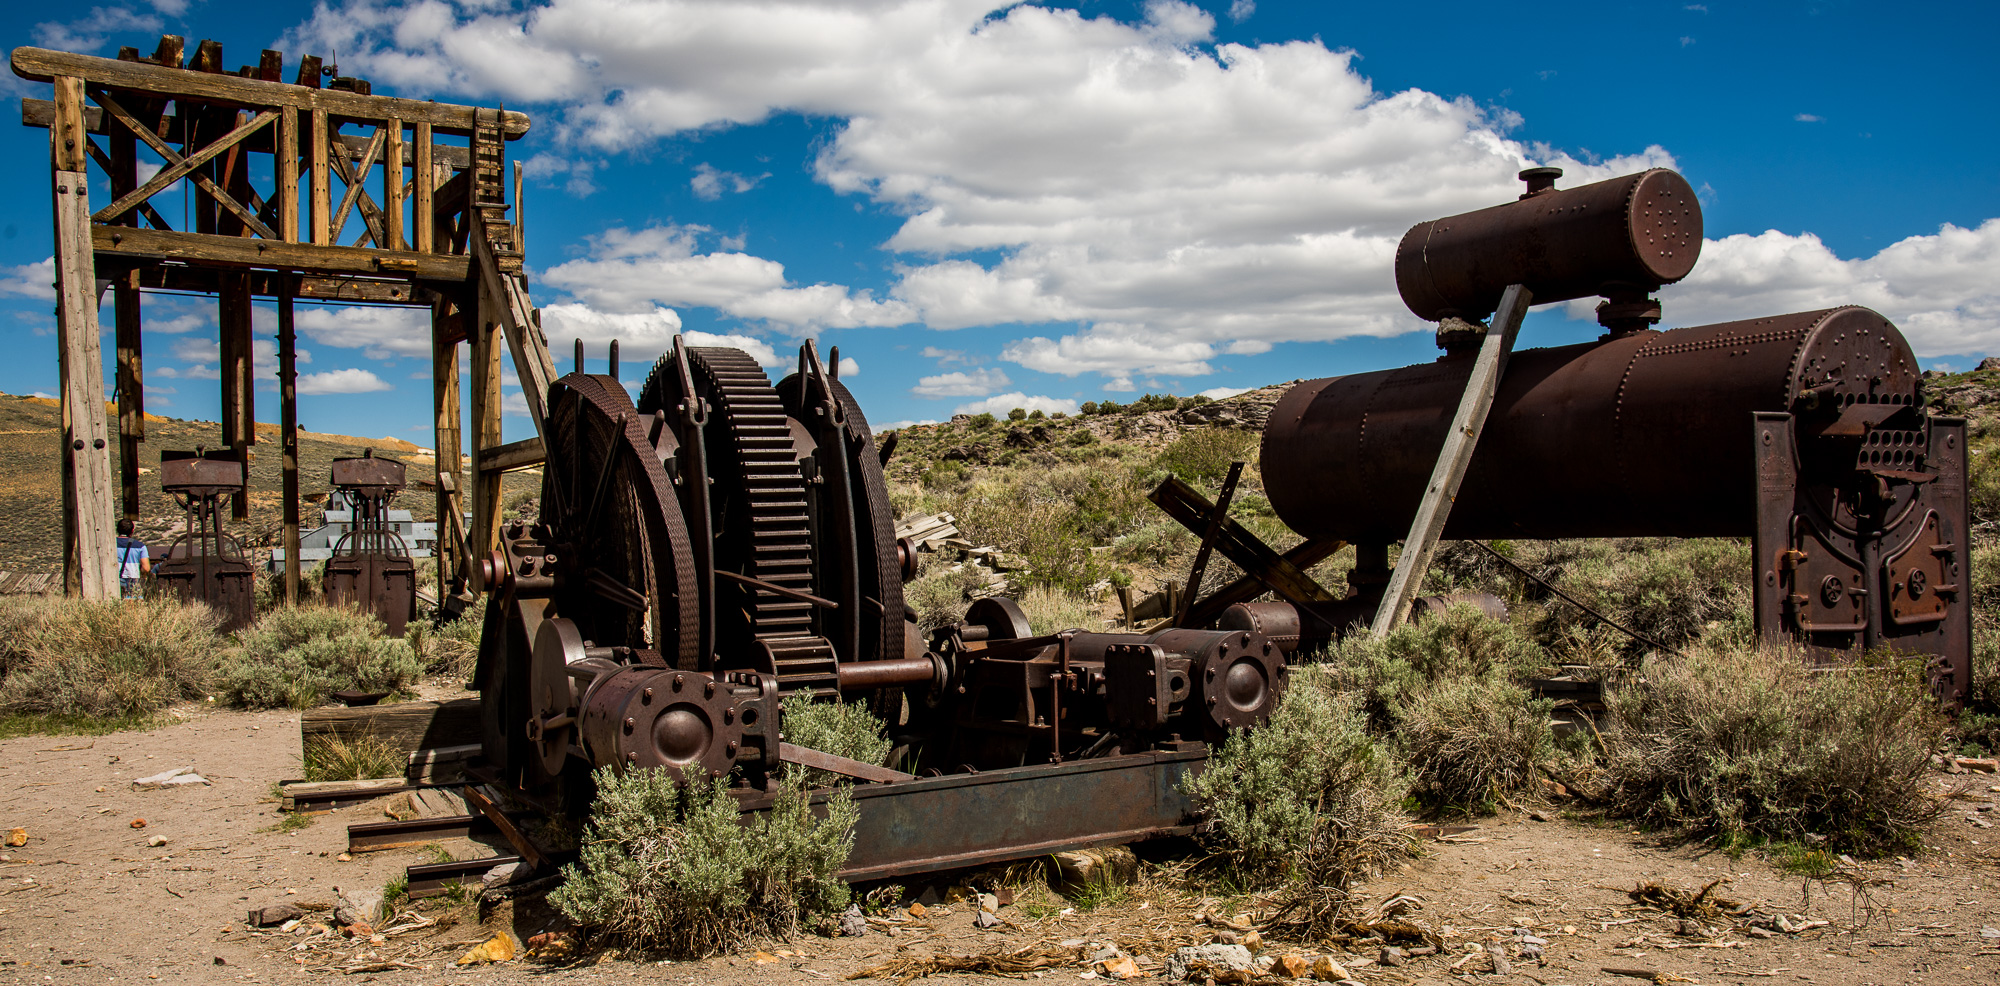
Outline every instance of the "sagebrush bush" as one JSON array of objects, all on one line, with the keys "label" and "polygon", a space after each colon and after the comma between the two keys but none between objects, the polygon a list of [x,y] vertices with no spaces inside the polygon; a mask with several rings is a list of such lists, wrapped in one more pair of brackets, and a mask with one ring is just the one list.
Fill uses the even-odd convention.
[{"label": "sagebrush bush", "polygon": [[411,621],[406,638],[423,663],[426,674],[458,682],[469,682],[474,673],[483,631],[484,617],[488,596],[482,594],[456,618],[434,628],[420,621]]},{"label": "sagebrush bush", "polygon": [[[894,743],[887,737],[885,723],[861,704],[841,701],[815,702],[808,691],[800,690],[786,697],[781,706],[781,727],[784,740],[796,745],[880,766],[885,765]],[[838,782],[840,776],[830,772],[787,764],[785,770],[803,773],[808,787],[826,786]]]},{"label": "sagebrush bush", "polygon": [[939,564],[904,586],[904,601],[917,612],[920,631],[926,635],[937,629],[960,622],[968,605],[967,592],[984,584],[984,577],[969,564],[953,571]]},{"label": "sagebrush bush", "polygon": [[407,641],[383,637],[384,625],[372,614],[345,607],[301,607],[271,611],[238,635],[238,647],[224,654],[219,675],[221,695],[230,703],[244,706],[308,708],[324,703],[336,690],[397,691],[408,688],[422,676],[424,664]]},{"label": "sagebrush bush", "polygon": [[201,603],[183,604],[176,600],[92,601],[54,597],[0,597],[0,702],[0,707],[11,713],[112,719],[147,715],[178,701],[203,698],[213,676],[221,642],[216,632],[221,616]]},{"label": "sagebrush bush", "polygon": [[848,887],[835,876],[847,860],[858,811],[844,790],[826,800],[824,817],[818,819],[797,780],[782,782],[775,806],[746,825],[740,822],[738,804],[725,779],[683,787],[665,770],[636,770],[621,776],[606,768],[596,773],[597,793],[577,863],[563,867],[564,884],[549,895],[549,902],[579,924],[639,947],[686,959],[711,955],[757,935],[789,936],[803,923],[837,913],[848,902]]},{"label": "sagebrush bush", "polygon": [[1720,837],[1730,843],[1823,836],[1853,851],[1878,851],[1915,845],[1920,828],[1942,810],[1926,789],[1928,761],[1941,739],[1944,723],[1935,708],[1919,659],[1875,657],[1848,667],[1814,669],[1796,652],[1707,646],[1687,655],[1648,661],[1639,680],[1606,690],[1605,757],[1614,809],[1631,817]]},{"label": "sagebrush bush", "polygon": [[[1218,427],[1203,427],[1188,431],[1172,442],[1155,457],[1154,468],[1172,473],[1196,488],[1223,478],[1232,462],[1240,460],[1250,462],[1255,461],[1260,443],[1259,433],[1243,430]],[[1247,468],[1245,477],[1255,479]]]},{"label": "sagebrush bush", "polygon": [[1533,785],[1538,772],[1556,758],[1549,718],[1554,703],[1533,698],[1518,681],[1549,672],[1547,654],[1515,626],[1489,618],[1466,604],[1397,628],[1379,641],[1365,633],[1352,633],[1333,644],[1322,659],[1333,682],[1349,692],[1376,732],[1388,741],[1412,772],[1412,793],[1428,810],[1449,812],[1484,811]]},{"label": "sagebrush bush", "polygon": [[1212,753],[1205,771],[1184,787],[1215,825],[1207,840],[1238,883],[1258,886],[1278,885],[1287,910],[1316,937],[1330,935],[1344,908],[1348,888],[1414,852],[1414,843],[1399,830],[1405,819],[1398,809],[1409,783],[1386,745],[1369,733],[1366,717],[1322,665],[1298,668],[1270,721],[1255,729],[1235,731]]}]

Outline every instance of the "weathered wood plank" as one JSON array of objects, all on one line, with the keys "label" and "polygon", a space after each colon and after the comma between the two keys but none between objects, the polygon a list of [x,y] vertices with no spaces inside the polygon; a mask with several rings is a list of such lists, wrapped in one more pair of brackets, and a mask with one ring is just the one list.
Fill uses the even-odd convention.
[{"label": "weathered wood plank", "polygon": [[1425,493],[1374,620],[1371,633],[1379,639],[1405,621],[1436,546],[1485,423],[1521,322],[1532,301],[1532,293],[1520,284],[1506,287],[1469,375],[1464,392]]},{"label": "weathered wood plank", "polygon": [[485,451],[480,461],[482,470],[492,472],[503,472],[541,464],[546,460],[546,452],[541,438],[537,436],[499,446]]},{"label": "weathered wood plank", "polygon": [[352,274],[375,275],[391,273],[425,281],[464,281],[470,272],[471,257],[452,254],[428,254],[339,246],[316,246],[253,238],[98,226],[89,229],[90,238],[100,258],[147,260],[178,260],[229,267],[235,266],[298,270],[309,274],[330,275]]},{"label": "weathered wood plank", "polygon": [[412,247],[417,253],[433,253],[435,232],[434,193],[436,185],[434,174],[435,152],[432,126],[419,120],[415,129],[415,160],[413,168],[416,187],[413,204],[413,219],[414,231]]},{"label": "weathered wood plank", "polygon": [[[383,120],[393,116],[409,122],[425,123],[449,133],[469,135],[474,127],[477,108],[396,97],[367,95],[231,76],[182,71],[159,66],[24,46],[13,50],[12,67],[18,77],[47,83],[57,76],[72,76],[110,87],[160,95],[204,100],[216,104],[260,108],[287,106],[353,118]],[[526,133],[530,125],[528,116],[518,112],[501,113],[502,132],[511,140]]]},{"label": "weathered wood plank", "polygon": [[404,249],[403,217],[405,205],[404,185],[405,147],[402,120],[392,119],[387,122],[387,144],[384,162],[384,239],[379,245],[387,249],[396,250]]},{"label": "weathered wood plank", "polygon": [[308,141],[310,165],[310,241],[314,245],[328,245],[332,243],[329,233],[330,185],[327,142],[331,131],[327,111],[315,108],[310,117],[311,125],[306,137]]},{"label": "weathered wood plank", "polygon": [[[1224,517],[1214,547],[1249,574],[1254,576],[1291,601],[1303,603],[1336,601],[1334,597],[1301,569],[1279,554],[1233,519]],[[1212,514],[1213,505],[1197,491],[1176,477],[1170,477],[1149,495],[1150,499],[1172,518],[1193,531],[1204,531]]]},{"label": "weathered wood plank", "polygon": [[280,238],[289,243],[297,243],[299,239],[299,165],[298,144],[299,120],[296,108],[286,107],[282,110],[275,138],[276,142],[274,164],[276,179]]},{"label": "weathered wood plank", "polygon": [[[21,102],[21,120],[24,127],[47,128],[53,124],[54,105],[51,100],[24,98]],[[458,170],[469,168],[471,161],[469,147],[439,143],[433,147],[434,160]],[[368,139],[357,135],[336,135],[334,147],[356,161],[366,150]],[[105,126],[105,114],[98,107],[87,106],[84,111],[84,129],[93,134],[109,134],[122,128]],[[243,145],[247,150],[270,153],[276,147],[261,131],[246,138]],[[159,133],[175,133],[181,124],[177,116],[164,116],[155,131]],[[410,166],[414,163],[414,144],[405,140],[401,157],[403,165]],[[387,156],[385,151],[384,162],[393,162],[396,158]],[[285,107],[297,115],[296,107]],[[409,121],[403,121],[407,128]]]},{"label": "weathered wood plank", "polygon": [[336,154],[331,156],[346,187],[339,206],[334,210],[331,224],[330,241],[337,243],[347,218],[363,191],[363,182],[372,169],[385,141],[386,129],[378,126],[369,139],[369,143],[358,165],[349,164],[344,155]]},{"label": "weathered wood plank", "polygon": [[308,710],[301,715],[301,738],[303,743],[331,740],[352,743],[367,740],[382,743],[405,753],[416,750],[481,743],[479,700],[470,698],[441,702],[407,702],[355,708],[324,708]]}]

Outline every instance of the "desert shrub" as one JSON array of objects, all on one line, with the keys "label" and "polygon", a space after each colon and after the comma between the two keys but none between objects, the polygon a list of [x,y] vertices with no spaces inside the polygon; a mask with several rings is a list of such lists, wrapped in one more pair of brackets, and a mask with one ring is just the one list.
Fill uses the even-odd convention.
[{"label": "desert shrub", "polygon": [[1112,545],[1114,557],[1123,562],[1165,565],[1193,552],[1198,546],[1198,539],[1182,525],[1171,519],[1147,524],[1117,539]]},{"label": "desert shrub", "polygon": [[1926,769],[1943,727],[1926,684],[1921,660],[1881,656],[1838,669],[1811,668],[1796,652],[1707,646],[1686,656],[1652,660],[1638,682],[1606,690],[1606,758],[1615,809],[1632,817],[1720,837],[1729,844],[1820,835],[1849,850],[1883,850],[1915,845],[1919,827],[1939,813],[1941,803],[1927,796]]},{"label": "desert shrub", "polygon": [[374,615],[348,608],[302,606],[265,613],[252,627],[238,634],[239,646],[223,656],[219,691],[229,703],[253,707],[309,708],[323,703],[337,690],[396,691],[412,685],[423,673],[423,663],[407,641],[382,637],[384,627]]},{"label": "desert shrub", "polygon": [[976,430],[985,430],[993,428],[997,422],[994,415],[988,412],[983,412],[970,418],[970,426]]},{"label": "desert shrub", "polygon": [[[1542,568],[1559,572],[1552,580],[1568,593],[1628,627],[1668,647],[1680,647],[1712,634],[1745,646],[1751,642],[1750,550],[1746,541],[1723,539],[1631,539],[1616,541],[1550,543]],[[1568,627],[1589,618],[1567,602],[1551,596],[1533,628],[1542,640],[1552,640]],[[1645,646],[1635,642],[1627,650],[1637,655]]]},{"label": "desert shrub", "polygon": [[1315,937],[1330,933],[1354,881],[1371,877],[1415,847],[1399,830],[1404,819],[1398,809],[1408,784],[1387,747],[1368,732],[1366,717],[1350,698],[1337,693],[1335,681],[1324,666],[1299,667],[1271,719],[1259,728],[1233,732],[1212,755],[1203,774],[1186,783],[1186,790],[1214,823],[1209,843],[1238,882],[1285,887],[1280,897]]},{"label": "desert shrub", "polygon": [[954,571],[940,567],[924,573],[904,586],[904,601],[917,613],[920,630],[926,635],[937,629],[960,622],[967,607],[967,591],[984,584],[984,577],[970,566],[963,566]]},{"label": "desert shrub", "polygon": [[0,597],[0,694],[0,708],[14,714],[119,719],[148,715],[174,702],[202,698],[214,674],[220,616],[202,604],[186,605],[174,600],[92,601],[54,597]]},{"label": "desert shrub", "polygon": [[1427,682],[1397,703],[1395,745],[1417,782],[1413,795],[1419,803],[1438,812],[1490,812],[1511,793],[1531,789],[1542,766],[1555,762],[1556,754],[1550,718],[1554,701],[1534,698],[1518,684],[1491,674]]},{"label": "desert shrub", "polygon": [[410,624],[406,639],[423,663],[426,674],[462,682],[470,680],[474,672],[483,631],[484,617],[488,596],[481,594],[456,618],[433,628],[416,621]]},{"label": "desert shrub", "polygon": [[1242,430],[1222,428],[1200,428],[1188,432],[1176,439],[1160,452],[1154,462],[1155,468],[1170,472],[1194,486],[1219,480],[1225,475],[1232,462],[1254,460],[1260,440],[1257,433]]},{"label": "desert shrub", "polygon": [[1486,811],[1533,784],[1537,771],[1557,757],[1548,720],[1553,703],[1534,699],[1517,682],[1547,671],[1547,655],[1516,626],[1488,618],[1471,606],[1463,605],[1397,628],[1380,641],[1365,633],[1351,633],[1331,646],[1323,659],[1331,680],[1352,694],[1357,707],[1411,769],[1414,798],[1429,810],[1447,812]]},{"label": "desert shrub", "polygon": [[[801,690],[787,697],[781,706],[781,726],[784,740],[796,745],[880,766],[885,764],[894,743],[886,736],[885,723],[861,704],[839,701],[815,702],[809,692]],[[806,787],[823,787],[836,783],[841,777],[830,772],[787,765],[785,770],[803,773]]]},{"label": "desert shrub", "polygon": [[1033,632],[1038,635],[1048,634],[1068,629],[1101,630],[1104,626],[1104,619],[1089,599],[1066,591],[1036,587],[1021,594],[1017,600]]},{"label": "desert shrub", "polygon": [[797,779],[783,782],[774,807],[747,825],[740,823],[738,806],[724,779],[682,787],[665,770],[638,770],[621,776],[606,768],[596,773],[597,794],[578,862],[564,867],[565,883],[548,897],[552,904],[577,923],[635,946],[686,959],[714,954],[754,936],[788,936],[803,923],[836,913],[848,902],[848,887],[835,876],[846,861],[858,812],[847,792],[836,792],[825,804],[824,818],[817,818]]}]

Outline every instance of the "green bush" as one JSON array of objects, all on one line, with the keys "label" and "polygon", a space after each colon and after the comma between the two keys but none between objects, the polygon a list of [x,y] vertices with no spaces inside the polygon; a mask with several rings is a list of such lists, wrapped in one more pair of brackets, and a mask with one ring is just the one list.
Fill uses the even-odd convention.
[{"label": "green bush", "polygon": [[1921,827],[1941,811],[1942,802],[1928,796],[1928,760],[1940,741],[1943,727],[1925,680],[1922,659],[1877,657],[1846,668],[1815,669],[1796,652],[1707,646],[1687,656],[1650,660],[1635,683],[1606,690],[1605,765],[1613,781],[1613,806],[1631,817],[1720,837],[1728,844],[1822,836],[1838,847],[1856,851],[1894,850],[1916,846]]},{"label": "green bush", "polygon": [[175,702],[203,698],[214,674],[220,616],[202,604],[185,605],[175,600],[89,601],[56,597],[0,597],[0,709],[16,714],[78,718],[125,719],[149,715]]},{"label": "green bush", "polygon": [[954,571],[940,567],[933,571],[927,571],[904,586],[904,602],[917,612],[920,631],[926,635],[937,629],[961,622],[967,606],[967,592],[984,584],[984,578],[968,564]]},{"label": "green bush", "polygon": [[481,594],[456,618],[434,628],[418,621],[412,621],[405,638],[423,663],[426,674],[460,682],[469,681],[473,675],[482,638],[485,610],[489,596]]},{"label": "green bush", "polygon": [[696,958],[724,951],[754,936],[790,936],[801,924],[837,913],[849,900],[848,887],[835,876],[847,860],[858,812],[849,794],[837,791],[825,804],[824,818],[814,818],[811,804],[796,780],[783,782],[775,806],[747,825],[740,823],[737,803],[725,779],[683,787],[665,770],[633,771],[623,776],[605,768],[596,773],[597,794],[578,862],[563,868],[564,884],[549,895],[549,902],[577,923],[641,948],[659,950],[678,958]]},{"label": "green bush", "polygon": [[[885,723],[861,704],[840,701],[816,702],[808,691],[801,690],[787,697],[782,703],[780,724],[784,740],[795,745],[880,766],[885,765],[894,743],[887,737]],[[804,773],[806,787],[832,786],[841,776],[826,771],[786,765],[786,770]]]},{"label": "green bush", "polygon": [[324,703],[336,690],[400,691],[421,678],[424,664],[407,641],[382,637],[384,627],[376,617],[350,608],[299,607],[275,610],[238,635],[239,646],[223,656],[219,688],[226,701],[242,706],[308,708]]},{"label": "green bush", "polygon": [[1532,787],[1539,769],[1553,764],[1556,755],[1549,720],[1552,702],[1534,699],[1517,682],[1549,671],[1546,654],[1513,625],[1488,618],[1471,606],[1463,605],[1397,628],[1380,641],[1365,633],[1351,633],[1332,645],[1323,660],[1333,681],[1352,693],[1357,706],[1410,767],[1415,800],[1430,810],[1444,812],[1489,811],[1509,795]]},{"label": "green bush", "polygon": [[997,420],[994,415],[988,412],[983,412],[972,417],[970,423],[973,428],[979,430],[986,430],[996,426]]},{"label": "green bush", "polygon": [[1028,414],[1025,409],[1017,407],[1010,410],[1007,415],[1007,419],[1011,421],[1021,421],[1027,419]]},{"label": "green bush", "polygon": [[1209,427],[1188,431],[1172,442],[1156,456],[1153,467],[1173,474],[1196,487],[1222,479],[1233,461],[1254,461],[1260,441],[1258,433],[1243,430]]},{"label": "green bush", "polygon": [[1349,888],[1355,881],[1370,878],[1416,849],[1400,830],[1404,819],[1397,807],[1409,785],[1387,747],[1367,731],[1367,719],[1321,665],[1299,667],[1270,721],[1258,728],[1233,732],[1212,755],[1204,772],[1186,783],[1185,789],[1215,825],[1207,840],[1238,885],[1282,886],[1277,898],[1286,913],[1315,939],[1329,936],[1344,913]]}]

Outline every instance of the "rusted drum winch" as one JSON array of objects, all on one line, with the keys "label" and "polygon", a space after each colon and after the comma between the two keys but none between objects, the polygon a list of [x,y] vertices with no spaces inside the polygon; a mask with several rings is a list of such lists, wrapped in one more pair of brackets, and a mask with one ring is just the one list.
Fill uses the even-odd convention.
[{"label": "rusted drum winch", "polygon": [[[1422,224],[1406,235],[1396,263],[1399,288],[1411,311],[1428,318],[1482,319],[1510,282],[1529,286],[1537,303],[1603,294],[1599,317],[1609,331],[1598,342],[1513,353],[1444,531],[1445,538],[1751,537],[1756,550],[1756,624],[1772,640],[1802,638],[1823,654],[1885,645],[1935,655],[1940,691],[1955,700],[1970,679],[1964,422],[1925,415],[1920,367],[1907,341],[1890,321],[1865,308],[1843,307],[1662,331],[1646,328],[1660,313],[1645,293],[1688,274],[1700,242],[1700,207],[1677,174],[1657,170],[1565,191],[1552,191],[1545,171],[1524,173],[1535,190],[1516,203]],[[1473,346],[1452,345],[1435,363],[1303,382],[1282,397],[1268,418],[1262,460],[1267,495],[1280,518],[1306,537],[1383,547],[1406,536],[1471,370]]]},{"label": "rusted drum winch", "polygon": [[415,570],[408,546],[389,520],[389,508],[397,493],[406,485],[406,465],[398,460],[377,458],[369,448],[362,457],[335,458],[330,469],[330,485],[341,492],[349,506],[351,522],[334,546],[326,564],[324,580],[326,598],[330,605],[356,607],[380,617],[391,636],[402,637],[415,611]]}]

